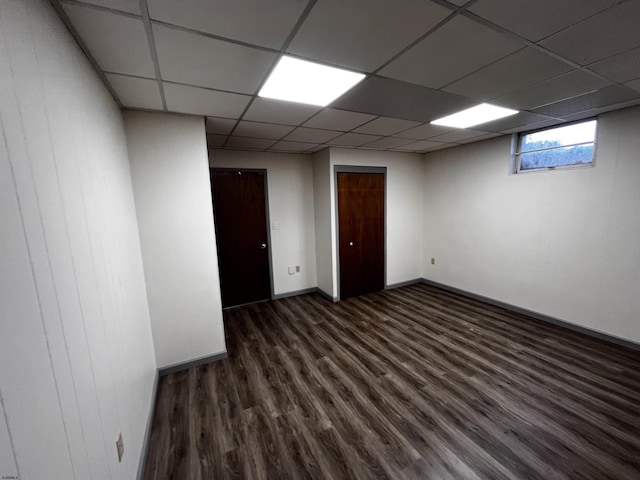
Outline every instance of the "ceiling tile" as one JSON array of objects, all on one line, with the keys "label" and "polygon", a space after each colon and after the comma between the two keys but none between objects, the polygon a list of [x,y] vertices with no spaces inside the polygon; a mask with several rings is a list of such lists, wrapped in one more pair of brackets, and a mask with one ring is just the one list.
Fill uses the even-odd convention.
[{"label": "ceiling tile", "polygon": [[105,74],[111,86],[112,86],[123,106],[131,108],[140,108],[156,110],[163,110],[163,106],[157,81],[155,80],[112,74]]},{"label": "ceiling tile", "polygon": [[306,127],[310,127],[346,131],[348,131],[361,125],[375,118],[375,115],[371,115],[360,113],[334,109],[330,108],[326,108],[304,124]]},{"label": "ceiling tile", "polygon": [[308,143],[288,141],[283,140],[276,143],[270,147],[270,150],[274,150],[288,152],[304,152],[319,145],[316,143]]},{"label": "ceiling tile", "polygon": [[[518,114],[512,115],[507,117],[482,124],[479,127],[488,132],[502,132],[505,130],[521,126],[549,120],[549,117],[543,115],[527,112],[519,112]],[[550,119],[555,122],[558,119]]]},{"label": "ceiling tile", "polygon": [[460,145],[458,144],[441,144],[443,145],[436,146],[423,151],[422,153],[427,153],[450,148],[458,147]]},{"label": "ceiling tile", "polygon": [[444,88],[446,91],[478,99],[486,100],[518,90],[541,81],[549,79],[572,69],[569,65],[533,48],[526,48],[500,60],[469,75]]},{"label": "ceiling tile", "polygon": [[266,76],[276,58],[275,54],[179,30],[157,25],[153,26],[162,80],[242,93],[254,94]]},{"label": "ceiling tile", "polygon": [[376,135],[381,135],[385,136],[394,134],[415,127],[421,123],[419,122],[386,117],[380,117],[354,130],[355,132]]},{"label": "ceiling tile", "polygon": [[545,115],[556,117],[563,117],[588,110],[631,100],[640,96],[638,92],[625,87],[614,85],[599,90],[545,106],[535,109],[535,112]]},{"label": "ceiling tile", "polygon": [[417,140],[422,140],[426,139],[449,132],[453,130],[453,128],[436,125],[428,124],[428,123],[409,130],[404,131],[396,134],[395,136],[398,137],[407,138]]},{"label": "ceiling tile", "polygon": [[447,23],[380,71],[381,75],[433,88],[439,88],[519,49],[524,48],[523,44],[509,37],[469,19],[459,15]]},{"label": "ceiling tile", "polygon": [[[83,3],[100,6],[112,9],[131,13],[139,15],[141,14],[139,4],[139,0],[82,0]],[[62,0],[63,3],[67,0]]]},{"label": "ceiling tile", "polygon": [[615,4],[620,0],[529,0],[482,0],[469,7],[470,11],[482,17],[532,41],[538,41]]},{"label": "ceiling tile", "polygon": [[369,135],[354,133],[347,133],[328,142],[327,143],[331,145],[344,146],[359,146],[379,139],[382,137]]},{"label": "ceiling tile", "polygon": [[330,147],[327,145],[321,144],[323,145],[318,145],[310,149],[305,153],[308,153],[317,152],[325,149]]},{"label": "ceiling tile", "polygon": [[504,106],[523,110],[527,110],[596,90],[609,84],[608,82],[586,72],[579,70],[576,70],[547,81],[539,83],[535,85],[503,97],[498,98],[492,101],[497,105]]},{"label": "ceiling tile", "polygon": [[475,105],[473,101],[435,90],[390,79],[378,77],[370,77],[334,102],[334,106],[341,108],[368,113],[423,122],[429,121]]},{"label": "ceiling tile", "polygon": [[368,145],[364,145],[357,147],[357,149],[362,150],[382,151],[389,150],[387,149],[389,148],[372,146],[372,144]]},{"label": "ceiling tile", "polygon": [[213,117],[206,117],[206,132],[211,134],[215,134],[226,135],[230,133],[237,122],[237,120]]},{"label": "ceiling tile", "polygon": [[589,69],[608,77],[618,82],[625,82],[640,76],[640,47],[639,47],[601,61],[588,66]]},{"label": "ceiling tile", "polygon": [[163,83],[167,105],[169,111],[200,115],[217,116],[232,118],[238,118],[242,113],[246,107],[251,97],[244,95],[222,92],[200,88],[167,83]]},{"label": "ceiling tile", "polygon": [[262,98],[256,98],[248,109],[243,118],[245,120],[249,120],[288,125],[298,125],[308,119],[312,115],[320,110],[321,107],[312,106],[289,102]]},{"label": "ceiling tile", "polygon": [[240,121],[237,126],[234,132],[233,131],[234,136],[240,136],[278,140],[288,134],[294,127],[282,125],[247,121]]},{"label": "ceiling tile", "polygon": [[418,152],[426,150],[432,148],[445,145],[445,143],[439,142],[429,141],[424,140],[420,141],[414,142],[400,146],[394,148],[394,150],[406,151],[411,152]]},{"label": "ceiling tile", "polygon": [[299,0],[198,0],[179,1],[173,0],[148,0],[149,12],[152,19],[197,30],[240,41],[276,49],[280,49],[289,34],[295,25],[307,2]]},{"label": "ceiling tile", "polygon": [[228,140],[225,146],[226,147],[241,149],[260,150],[264,150],[268,148],[276,142],[270,139],[264,139],[243,137],[239,137],[231,136]]},{"label": "ceiling tile", "polygon": [[551,126],[559,125],[565,122],[564,120],[560,119],[551,118],[547,118],[546,120],[521,125],[513,128],[509,128],[502,131],[499,133],[506,134],[510,134],[530,130],[535,130]]},{"label": "ceiling tile", "polygon": [[371,72],[449,15],[451,11],[432,2],[421,0],[404,0],[400,2],[390,2],[386,0],[325,0],[316,3],[287,50],[302,56],[359,70]]},{"label": "ceiling tile", "polygon": [[473,137],[466,139],[461,140],[456,143],[463,144],[473,143],[493,138],[504,135],[504,134],[500,132],[496,132],[494,133],[487,133],[483,135]]},{"label": "ceiling tile", "polygon": [[627,87],[635,90],[640,91],[640,78],[629,82],[625,83],[625,87],[626,85]]},{"label": "ceiling tile", "polygon": [[410,139],[395,137],[387,137],[377,140],[370,143],[366,144],[366,147],[380,148],[384,149],[397,147],[403,145],[414,142]]},{"label": "ceiling tile", "polygon": [[64,9],[84,42],[102,70],[114,73],[119,73],[154,78],[155,73],[144,26],[141,19],[113,13],[97,10],[93,8],[72,4],[63,4]]},{"label": "ceiling tile", "polygon": [[593,109],[581,112],[574,114],[568,115],[563,118],[567,121],[574,121],[594,117],[603,113],[635,106],[640,105],[640,97],[632,100]]},{"label": "ceiling tile", "polygon": [[580,23],[566,29],[540,42],[541,45],[579,64],[586,65],[617,54],[640,45],[640,3],[636,0],[627,0],[611,8]]},{"label": "ceiling tile", "polygon": [[223,146],[227,138],[227,135],[209,134],[206,135],[207,140],[207,144],[208,148],[216,147],[220,147]]},{"label": "ceiling tile", "polygon": [[293,141],[315,143],[323,143],[340,135],[344,132],[330,130],[314,129],[312,128],[298,127],[286,137],[286,140]]},{"label": "ceiling tile", "polygon": [[459,143],[464,140],[470,139],[481,136],[485,135],[489,132],[469,129],[460,129],[432,138],[432,141],[436,142],[447,143]]}]

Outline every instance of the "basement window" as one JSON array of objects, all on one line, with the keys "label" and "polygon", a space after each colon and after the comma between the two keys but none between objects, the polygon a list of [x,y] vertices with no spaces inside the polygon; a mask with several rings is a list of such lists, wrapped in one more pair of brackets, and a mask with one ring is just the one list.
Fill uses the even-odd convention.
[{"label": "basement window", "polygon": [[516,173],[534,170],[551,169],[574,166],[593,165],[596,141],[596,132],[597,120],[592,119],[587,121],[583,121],[566,125],[527,132],[523,132],[518,135],[517,148],[515,154]]}]

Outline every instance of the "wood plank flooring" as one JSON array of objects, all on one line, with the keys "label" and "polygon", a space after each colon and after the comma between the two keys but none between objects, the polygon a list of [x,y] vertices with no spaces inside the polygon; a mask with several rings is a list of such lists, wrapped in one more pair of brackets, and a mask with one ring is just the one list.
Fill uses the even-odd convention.
[{"label": "wood plank flooring", "polygon": [[161,378],[146,467],[145,479],[430,479],[437,480],[578,479],[640,480],[640,353],[430,286],[418,284],[350,299],[334,304],[315,294],[250,305],[224,311],[229,359]]}]

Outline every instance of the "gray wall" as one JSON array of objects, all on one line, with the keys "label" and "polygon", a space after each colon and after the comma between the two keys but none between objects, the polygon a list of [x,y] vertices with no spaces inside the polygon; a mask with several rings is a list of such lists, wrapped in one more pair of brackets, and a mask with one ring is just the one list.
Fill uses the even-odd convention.
[{"label": "gray wall", "polygon": [[[0,475],[18,475],[23,479],[116,479],[135,478],[156,371],[124,130],[119,109],[47,1],[0,1],[0,376]],[[114,441],[121,431],[126,449],[122,463],[118,463]]]}]

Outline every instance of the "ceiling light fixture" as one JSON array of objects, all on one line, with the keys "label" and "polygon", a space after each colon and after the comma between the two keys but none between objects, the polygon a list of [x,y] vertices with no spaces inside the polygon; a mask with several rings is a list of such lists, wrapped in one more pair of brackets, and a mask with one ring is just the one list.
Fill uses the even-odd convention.
[{"label": "ceiling light fixture", "polygon": [[270,98],[320,106],[326,106],[361,81],[366,75],[332,67],[318,64],[286,56],[283,56],[278,63],[259,93],[260,97]]},{"label": "ceiling light fixture", "polygon": [[442,118],[431,122],[431,124],[458,128],[466,128],[485,123],[519,113],[517,110],[505,108],[484,103],[479,105]]}]

